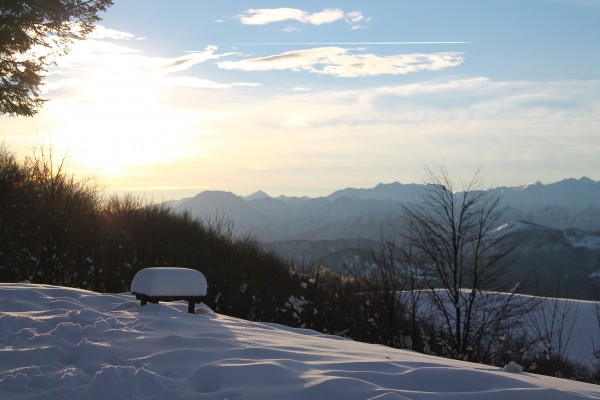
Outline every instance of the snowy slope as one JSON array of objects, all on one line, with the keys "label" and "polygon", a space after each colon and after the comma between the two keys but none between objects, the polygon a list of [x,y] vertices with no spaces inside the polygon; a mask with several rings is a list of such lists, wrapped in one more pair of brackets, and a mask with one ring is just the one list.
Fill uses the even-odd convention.
[{"label": "snowy slope", "polygon": [[545,400],[600,399],[600,386],[516,372],[518,368],[503,369],[431,357],[381,346],[363,344],[326,335],[269,324],[253,323],[216,314],[204,307],[198,307],[199,314],[186,314],[186,303],[150,304],[141,308],[130,294],[100,294],[74,289],[30,284],[0,284],[0,399],[287,399],[379,399],[386,400],[409,399],[536,399]]}]

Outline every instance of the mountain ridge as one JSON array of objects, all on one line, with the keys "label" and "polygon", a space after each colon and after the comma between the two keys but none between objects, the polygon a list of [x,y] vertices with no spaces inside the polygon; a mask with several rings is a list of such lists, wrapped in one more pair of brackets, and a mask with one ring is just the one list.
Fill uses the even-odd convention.
[{"label": "mountain ridge", "polygon": [[[176,211],[188,211],[194,216],[206,219],[223,217],[233,222],[235,234],[250,235],[260,241],[268,241],[292,239],[325,240],[365,238],[376,239],[383,232],[374,232],[373,228],[366,229],[367,225],[380,225],[386,234],[386,225],[397,222],[404,205],[418,200],[419,192],[427,186],[421,184],[379,183],[373,188],[347,188],[335,191],[325,197],[272,197],[260,190],[248,196],[240,196],[224,191],[204,191],[193,197],[167,203]],[[506,209],[505,220],[523,220],[558,229],[576,228],[591,231],[600,230],[600,182],[584,177],[579,179],[569,178],[554,183],[492,188],[486,191],[498,196]],[[365,229],[355,222],[360,219],[365,220]]]},{"label": "mountain ridge", "polygon": [[[425,185],[393,183],[383,183],[369,189],[344,188],[324,197],[271,197],[261,190],[245,198],[229,192],[208,191],[200,193],[191,199],[177,203],[175,211],[188,211],[194,216],[208,220],[223,218],[232,222],[233,232],[237,235],[250,237],[260,242],[264,249],[273,252],[284,259],[302,265],[325,265],[343,271],[354,265],[366,262],[365,252],[377,251],[379,241],[396,236],[403,223],[401,214],[403,206],[418,200],[418,195]],[[510,268],[509,280],[520,281],[524,276],[535,274],[537,288],[532,286],[526,291],[531,294],[555,295],[557,281],[565,283],[558,289],[567,294],[572,286],[577,288],[577,293],[572,296],[580,298],[594,298],[594,283],[600,280],[600,183],[585,177],[578,179],[571,178],[549,184],[538,183],[516,187],[504,187],[489,189],[490,193],[499,197],[505,210],[499,224],[509,227],[515,242],[517,259]]]}]

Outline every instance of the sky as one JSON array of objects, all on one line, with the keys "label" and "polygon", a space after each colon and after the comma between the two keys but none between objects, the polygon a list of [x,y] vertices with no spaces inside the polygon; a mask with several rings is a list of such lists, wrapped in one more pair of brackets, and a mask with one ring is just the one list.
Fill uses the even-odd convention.
[{"label": "sky", "polygon": [[49,144],[79,170],[96,175],[107,191],[144,193],[155,200],[179,199],[206,190],[226,190],[244,196],[260,189],[270,194],[323,196],[344,187],[372,187],[381,182],[420,183],[425,165],[444,164],[456,180],[467,180],[480,168],[485,187],[516,186],[540,181],[548,184],[570,177],[600,180],[600,28],[600,0],[499,0],[287,1],[127,0],[116,0],[88,40],[74,44],[69,55],[61,58],[45,79],[44,96],[50,100],[34,118],[0,116],[0,138],[23,157],[38,143]]}]

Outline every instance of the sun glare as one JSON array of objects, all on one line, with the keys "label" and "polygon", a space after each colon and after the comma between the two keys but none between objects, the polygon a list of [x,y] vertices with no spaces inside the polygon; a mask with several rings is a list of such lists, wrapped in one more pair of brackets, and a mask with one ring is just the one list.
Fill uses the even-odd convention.
[{"label": "sun glare", "polygon": [[[95,53],[90,53],[86,69],[79,74],[76,81],[66,82],[63,88],[71,95],[54,100],[48,104],[57,126],[52,140],[68,148],[68,152],[77,163],[106,175],[119,175],[129,168],[152,163],[160,163],[172,159],[189,156],[200,149],[189,145],[188,141],[203,133],[189,128],[192,122],[186,113],[162,102],[163,80],[160,70],[148,62],[144,65],[144,59],[137,55],[125,54],[104,54],[100,59]],[[195,114],[193,123],[197,126],[201,115]]]}]

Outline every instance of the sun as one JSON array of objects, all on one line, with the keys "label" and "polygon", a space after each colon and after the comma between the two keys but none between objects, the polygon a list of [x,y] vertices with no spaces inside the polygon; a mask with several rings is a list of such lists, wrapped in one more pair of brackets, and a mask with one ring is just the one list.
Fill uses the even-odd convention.
[{"label": "sun", "polygon": [[189,130],[190,116],[163,101],[164,86],[160,72],[150,61],[131,54],[127,56],[118,54],[104,54],[103,58],[90,57],[86,68],[81,70],[61,88],[70,95],[50,101],[47,106],[55,122],[53,141],[66,148],[71,156],[78,164],[106,175],[120,175],[131,168],[146,164],[154,164],[189,155],[192,149],[185,142],[198,133]]}]

